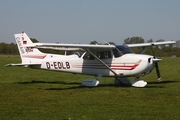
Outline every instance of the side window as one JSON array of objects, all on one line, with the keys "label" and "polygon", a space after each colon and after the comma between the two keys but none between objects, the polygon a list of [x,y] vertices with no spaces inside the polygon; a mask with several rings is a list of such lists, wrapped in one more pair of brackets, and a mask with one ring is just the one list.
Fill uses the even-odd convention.
[{"label": "side window", "polygon": [[101,59],[106,59],[111,58],[111,52],[109,51],[104,51],[100,52],[97,52],[97,57]]},{"label": "side window", "polygon": [[88,60],[94,60],[95,58],[91,55],[88,53],[86,53],[83,57],[83,59]]},{"label": "side window", "polygon": [[[112,58],[111,52],[109,51],[103,51],[99,52],[96,52],[96,56],[100,59],[105,59]],[[88,53],[86,53],[83,57],[83,59],[88,60],[94,60],[95,58],[91,55]]]}]

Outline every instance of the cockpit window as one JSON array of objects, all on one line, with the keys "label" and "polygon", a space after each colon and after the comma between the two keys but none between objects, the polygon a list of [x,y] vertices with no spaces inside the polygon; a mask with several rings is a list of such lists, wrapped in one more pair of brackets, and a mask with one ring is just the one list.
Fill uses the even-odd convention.
[{"label": "cockpit window", "polygon": [[[125,45],[116,45],[116,49],[115,47],[112,51],[115,58],[119,57],[125,54],[132,53],[134,52],[127,46]],[[94,51],[94,54],[100,59],[107,59],[112,58],[111,52],[109,51]],[[87,52],[88,53],[84,53],[83,59],[88,60],[94,60],[95,59],[91,54]]]},{"label": "cockpit window", "polygon": [[113,53],[115,58],[122,56],[122,53],[118,50],[120,49],[115,48],[114,50],[113,48]]},{"label": "cockpit window", "polygon": [[117,45],[116,48],[123,54],[133,53],[133,52],[128,46],[124,45]]}]

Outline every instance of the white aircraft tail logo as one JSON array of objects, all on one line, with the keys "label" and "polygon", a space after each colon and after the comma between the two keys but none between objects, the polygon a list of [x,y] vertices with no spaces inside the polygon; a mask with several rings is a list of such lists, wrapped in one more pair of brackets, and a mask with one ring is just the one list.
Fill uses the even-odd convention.
[{"label": "white aircraft tail logo", "polygon": [[46,54],[45,54],[41,52],[36,48],[32,47],[25,47],[28,45],[32,45],[34,44],[27,35],[27,34],[23,32],[20,34],[16,34],[14,35],[16,40],[16,41],[19,51],[22,61],[22,63],[31,63],[35,61],[37,62],[38,59],[42,59],[46,57]]}]

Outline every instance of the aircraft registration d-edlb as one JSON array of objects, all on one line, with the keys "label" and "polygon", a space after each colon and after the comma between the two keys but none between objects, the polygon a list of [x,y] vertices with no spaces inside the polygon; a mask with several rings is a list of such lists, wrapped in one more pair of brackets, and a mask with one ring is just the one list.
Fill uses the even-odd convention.
[{"label": "aircraft registration d-edlb", "polygon": [[[157,74],[159,80],[161,79],[158,65],[158,61],[162,60],[150,55],[141,54],[137,54],[133,53],[130,47],[142,47],[167,44],[173,44],[177,42],[173,41],[162,42],[146,43],[139,44],[121,45],[108,45],[76,44],[72,44],[50,43],[33,43],[27,35],[26,33],[22,32],[14,35],[19,51],[22,62],[18,64],[9,64],[5,66],[23,66],[33,68],[58,71],[79,74],[84,74],[88,75],[97,76],[94,78],[90,78],[82,81],[82,85],[91,87],[98,86],[100,77],[104,76],[115,77],[114,83],[120,85],[127,85],[127,86],[131,85],[135,87],[145,87],[147,84],[147,82],[139,78],[148,74],[152,71],[155,66]],[[64,55],[45,53],[43,53],[37,49],[40,48],[60,50],[73,50],[77,51],[81,50],[81,52],[75,52],[75,54],[69,55]],[[131,82],[127,77],[135,77],[135,80]]]}]

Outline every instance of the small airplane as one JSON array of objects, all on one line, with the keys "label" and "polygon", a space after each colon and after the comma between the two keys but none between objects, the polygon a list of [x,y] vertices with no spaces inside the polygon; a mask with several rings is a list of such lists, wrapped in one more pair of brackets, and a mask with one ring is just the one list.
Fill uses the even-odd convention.
[{"label": "small airplane", "polygon": [[[14,34],[15,38],[19,51],[22,62],[18,64],[8,64],[5,66],[22,66],[39,69],[59,71],[63,72],[67,72],[77,74],[84,74],[88,75],[97,76],[94,78],[90,78],[82,81],[82,85],[86,86],[91,87],[97,86],[99,83],[99,79],[103,76],[115,77],[114,83],[118,85],[125,85],[129,86],[130,85],[136,87],[145,87],[147,84],[147,82],[139,78],[148,74],[152,71],[155,66],[157,74],[159,80],[161,79],[159,70],[158,63],[161,59],[157,58],[154,56],[142,54],[135,54],[129,47],[144,47],[157,45],[172,44],[177,43],[174,41],[159,42],[147,43],[136,44],[122,45],[113,45],[107,44],[109,45],[87,44],[72,44],[50,43],[33,43],[30,39],[25,32],[23,32],[18,34]],[[38,48],[61,50],[69,51],[68,50],[80,51],[70,55],[65,55],[45,53],[41,52]],[[135,77],[135,80],[131,82],[128,77]]]}]

